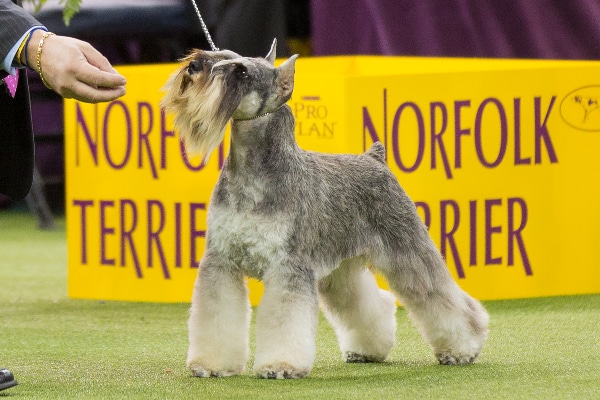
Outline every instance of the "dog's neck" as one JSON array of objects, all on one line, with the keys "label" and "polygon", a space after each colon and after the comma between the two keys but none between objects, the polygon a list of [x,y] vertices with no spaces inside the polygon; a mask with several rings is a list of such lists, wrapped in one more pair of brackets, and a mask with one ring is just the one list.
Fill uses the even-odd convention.
[{"label": "dog's neck", "polygon": [[233,121],[244,121],[260,119],[260,118],[265,117],[272,114],[276,112],[280,109],[286,104],[284,102],[284,104],[280,106],[276,109],[273,111],[268,112],[254,116],[255,117],[243,118],[232,118]]},{"label": "dog's neck", "polygon": [[[235,121],[245,121],[258,119],[269,115],[273,113],[274,111],[273,112],[269,112],[254,116],[255,117],[245,118],[231,118]],[[277,111],[276,109],[275,111]]]},{"label": "dog's neck", "polygon": [[233,119],[231,127],[231,145],[228,166],[234,173],[254,173],[265,172],[266,169],[273,168],[282,163],[288,162],[291,157],[298,153],[299,149],[295,140],[294,131],[295,120],[289,106],[285,105],[272,112],[248,119]]}]

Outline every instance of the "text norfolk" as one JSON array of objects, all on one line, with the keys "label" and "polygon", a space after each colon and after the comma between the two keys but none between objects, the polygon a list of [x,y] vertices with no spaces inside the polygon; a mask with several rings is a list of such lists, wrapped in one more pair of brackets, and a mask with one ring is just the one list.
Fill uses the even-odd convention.
[{"label": "text norfolk", "polygon": [[[383,89],[383,115],[374,115],[367,105],[362,107],[363,127],[363,146],[366,151],[368,144],[367,137],[372,142],[381,141],[391,153],[388,162],[393,163],[404,173],[411,173],[423,168],[438,169],[440,161],[447,179],[452,179],[456,170],[462,168],[466,151],[474,151],[474,157],[481,166],[488,168],[495,168],[506,162],[516,166],[538,165],[544,162],[558,163],[558,156],[547,124],[555,106],[556,96],[545,98],[538,96],[529,99],[515,98],[508,104],[497,98],[489,97],[477,102],[467,99],[455,100],[451,102],[433,101],[426,105],[420,105],[412,101],[406,101],[396,106],[388,104],[388,96],[387,89]],[[408,149],[411,156],[407,157],[406,146],[402,143],[410,137],[412,143],[417,143],[416,148]],[[525,154],[524,148],[533,148],[529,154]],[[378,131],[375,123],[383,119]],[[529,126],[524,126],[524,120],[532,121]],[[509,148],[509,138],[512,143],[512,148]],[[387,138],[389,130],[392,138]]]}]

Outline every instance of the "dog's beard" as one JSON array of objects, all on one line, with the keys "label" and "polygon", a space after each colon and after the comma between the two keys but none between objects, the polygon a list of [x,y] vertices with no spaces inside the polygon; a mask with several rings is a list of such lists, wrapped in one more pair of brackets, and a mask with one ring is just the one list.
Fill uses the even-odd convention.
[{"label": "dog's beard", "polygon": [[182,83],[184,77],[182,72],[170,79],[165,88],[167,93],[161,103],[167,112],[174,114],[174,125],[184,143],[186,151],[189,155],[199,155],[206,161],[214,149],[219,146],[224,136],[226,126],[230,116],[229,107],[222,108],[224,94],[224,84],[222,75],[211,76],[203,85],[199,82],[188,82],[183,88]]}]

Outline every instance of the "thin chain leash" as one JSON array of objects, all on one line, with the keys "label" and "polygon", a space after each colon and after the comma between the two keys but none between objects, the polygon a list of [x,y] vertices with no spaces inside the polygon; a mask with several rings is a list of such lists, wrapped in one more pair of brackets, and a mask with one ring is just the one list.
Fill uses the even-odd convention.
[{"label": "thin chain leash", "polygon": [[199,9],[197,5],[195,0],[191,0],[198,17],[203,31],[212,51],[219,51],[219,48],[215,46],[209,31],[202,17]]}]

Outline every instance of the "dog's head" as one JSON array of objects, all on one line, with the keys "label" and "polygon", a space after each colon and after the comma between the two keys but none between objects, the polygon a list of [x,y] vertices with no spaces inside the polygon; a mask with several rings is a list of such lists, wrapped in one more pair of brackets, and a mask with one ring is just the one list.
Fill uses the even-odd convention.
[{"label": "dog's head", "polygon": [[247,58],[227,50],[214,52],[210,51],[194,50],[181,61],[181,66],[169,79],[163,89],[166,93],[161,102],[161,106],[168,112],[174,114],[174,124],[186,146],[187,152],[198,153],[206,157],[222,142],[226,125],[229,119],[244,120],[251,119],[275,111],[290,99],[293,89],[296,56],[291,57],[278,67],[274,67],[276,42],[274,41],[270,51],[265,58]]}]

